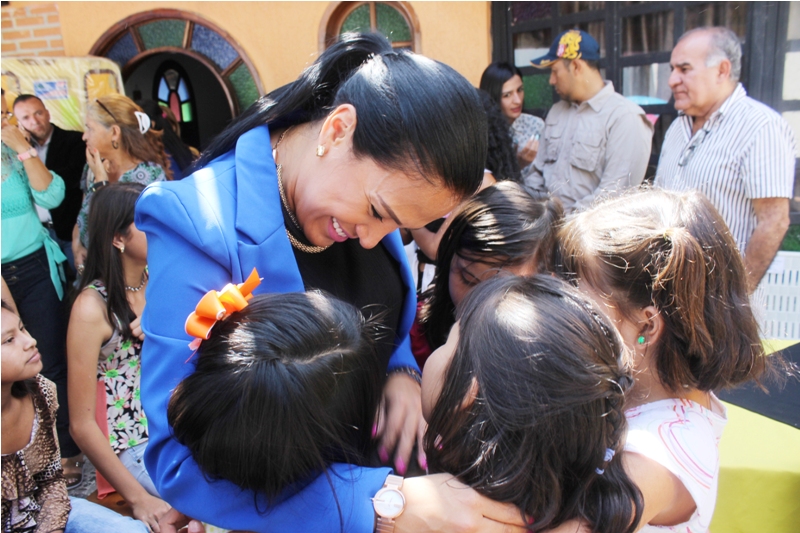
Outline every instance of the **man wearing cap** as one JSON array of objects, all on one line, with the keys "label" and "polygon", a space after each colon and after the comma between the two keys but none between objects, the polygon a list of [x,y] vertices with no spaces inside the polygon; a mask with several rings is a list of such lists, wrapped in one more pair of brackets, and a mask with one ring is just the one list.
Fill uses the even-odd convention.
[{"label": "man wearing cap", "polygon": [[561,98],[548,113],[539,151],[533,165],[535,171],[525,179],[528,185],[561,199],[567,212],[588,206],[598,196],[613,196],[642,183],[650,155],[653,127],[640,107],[616,92],[611,82],[603,80],[598,67],[600,49],[596,40],[586,32],[578,30],[567,30],[556,38],[547,55],[532,61],[536,68],[551,68],[550,82]]},{"label": "man wearing cap", "polygon": [[[796,141],[789,125],[777,112],[749,97],[739,80],[742,54],[738,37],[726,27],[692,29],[679,39],[671,55],[672,72],[668,80],[679,116],[671,125],[666,134],[656,174],[655,185],[677,191],[696,189],[704,193],[720,212],[741,252],[748,273],[749,289],[754,292],[777,252],[790,223],[789,213],[795,178]],[[761,294],[753,302],[761,305]]]},{"label": "man wearing cap", "polygon": [[58,207],[50,210],[52,225],[62,249],[72,263],[71,252],[72,233],[82,201],[82,192],[80,188],[80,179],[86,162],[85,145],[82,139],[82,132],[63,130],[50,122],[50,113],[39,98],[31,94],[22,94],[17,97],[13,105],[13,110],[18,122],[30,136],[31,144],[36,148],[39,158],[44,162],[46,167],[62,177],[66,187],[64,199]]}]

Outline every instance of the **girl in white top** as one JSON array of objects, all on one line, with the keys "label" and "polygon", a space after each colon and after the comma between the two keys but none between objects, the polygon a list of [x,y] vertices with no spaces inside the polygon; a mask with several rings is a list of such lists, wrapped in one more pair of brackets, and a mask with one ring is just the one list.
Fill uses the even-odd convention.
[{"label": "girl in white top", "polygon": [[705,196],[695,192],[679,194],[660,190],[649,190],[606,201],[570,219],[561,230],[558,269],[590,297],[603,305],[635,356],[636,382],[625,409],[629,427],[623,458],[626,470],[641,490],[645,502],[640,531],[707,532],[714,510],[719,469],[718,443],[726,422],[726,410],[711,391],[733,386],[762,375],[767,367],[749,300],[744,266],[734,242],[721,217]]}]

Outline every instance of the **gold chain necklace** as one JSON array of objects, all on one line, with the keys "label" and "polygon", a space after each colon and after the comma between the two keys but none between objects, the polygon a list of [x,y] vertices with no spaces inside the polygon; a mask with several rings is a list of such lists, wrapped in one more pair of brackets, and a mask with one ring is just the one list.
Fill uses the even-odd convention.
[{"label": "gold chain necklace", "polygon": [[[282,164],[276,164],[277,174],[277,178],[280,196],[282,204],[294,225],[298,230],[303,231],[296,217],[289,207],[282,181]],[[287,236],[292,246],[302,252],[307,253],[319,253],[324,251],[330,246],[319,246],[307,245],[301,242],[292,234],[288,228],[285,228]],[[275,159],[277,154],[277,149],[285,136],[291,128],[291,126],[282,133],[273,149],[273,159]]]}]

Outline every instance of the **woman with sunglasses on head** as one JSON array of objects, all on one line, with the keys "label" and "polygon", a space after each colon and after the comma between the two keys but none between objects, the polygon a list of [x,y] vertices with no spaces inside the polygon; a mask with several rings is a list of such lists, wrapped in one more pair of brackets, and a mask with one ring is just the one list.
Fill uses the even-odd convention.
[{"label": "woman with sunglasses on head", "polygon": [[[486,155],[486,118],[473,86],[450,67],[405,51],[393,50],[383,36],[345,34],[294,81],[261,98],[219,136],[197,164],[198,171],[182,180],[148,186],[137,204],[136,225],[147,234],[150,274],[147,308],[142,322],[147,338],[143,351],[142,395],[149,422],[150,442],[144,459],[160,495],[183,513],[226,528],[259,531],[374,531],[377,511],[383,521],[393,520],[386,509],[371,501],[386,482],[390,469],[334,464],[329,473],[289,489],[274,504],[227,481],[207,482],[186,448],[173,437],[165,414],[172,390],[194,367],[182,316],[186,317],[209,288],[243,281],[255,267],[264,280],[255,292],[294,292],[317,288],[380,317],[387,334],[376,350],[384,377],[384,413],[376,430],[384,462],[391,462],[398,473],[404,473],[423,432],[418,368],[411,353],[408,333],[415,314],[415,294],[398,227],[420,227],[445,214],[480,186]],[[405,508],[394,531],[509,531],[503,522],[521,523],[516,509],[484,499],[446,475],[405,480]]]},{"label": "woman with sunglasses on head", "polygon": [[161,137],[162,133],[151,128],[151,120],[143,110],[128,97],[118,94],[109,94],[96,99],[88,106],[83,138],[86,143],[87,164],[82,179],[84,198],[73,234],[73,249],[76,268],[81,275],[86,257],[88,242],[87,225],[91,199],[96,190],[111,183],[122,182],[134,182],[148,185],[153,182],[173,179]]}]

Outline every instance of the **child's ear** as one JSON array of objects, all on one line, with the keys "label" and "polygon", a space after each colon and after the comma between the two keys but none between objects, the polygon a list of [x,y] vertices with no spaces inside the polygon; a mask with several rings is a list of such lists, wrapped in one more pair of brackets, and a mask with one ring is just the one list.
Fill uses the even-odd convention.
[{"label": "child's ear", "polygon": [[646,340],[650,344],[654,344],[658,342],[665,326],[661,311],[654,306],[647,306],[641,310],[642,333]]},{"label": "child's ear", "polygon": [[479,392],[479,386],[476,378],[473,377],[469,388],[466,395],[462,401],[460,406],[463,411],[470,408],[476,399]]}]

